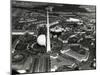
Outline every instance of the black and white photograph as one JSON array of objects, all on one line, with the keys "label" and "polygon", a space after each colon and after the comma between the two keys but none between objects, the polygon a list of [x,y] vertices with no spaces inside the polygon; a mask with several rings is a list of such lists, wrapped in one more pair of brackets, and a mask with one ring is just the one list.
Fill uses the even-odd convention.
[{"label": "black and white photograph", "polygon": [[16,0],[11,0],[11,36],[11,63],[11,70],[12,75],[23,74],[29,74],[42,73],[61,72],[66,72],[89,70],[96,70],[96,6],[94,5],[71,4],[63,3],[43,2]]}]

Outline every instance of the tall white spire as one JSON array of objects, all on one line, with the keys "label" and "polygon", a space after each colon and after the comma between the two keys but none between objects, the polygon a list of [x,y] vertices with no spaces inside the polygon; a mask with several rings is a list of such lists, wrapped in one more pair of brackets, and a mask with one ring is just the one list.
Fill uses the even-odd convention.
[{"label": "tall white spire", "polygon": [[49,12],[47,8],[47,52],[51,52],[51,48],[50,37],[50,32],[49,29],[50,31],[49,26],[50,26],[49,23]]}]

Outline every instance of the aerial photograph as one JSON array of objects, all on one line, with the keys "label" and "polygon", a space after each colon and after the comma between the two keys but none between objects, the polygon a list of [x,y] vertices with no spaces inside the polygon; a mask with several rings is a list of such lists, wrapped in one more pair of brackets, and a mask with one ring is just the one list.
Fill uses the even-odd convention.
[{"label": "aerial photograph", "polygon": [[56,72],[61,72],[89,70],[95,70],[96,68],[96,6],[94,5],[88,5],[68,4],[43,2],[27,1],[11,0],[11,67],[12,75],[23,74],[45,73]]}]

